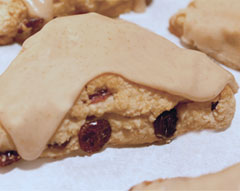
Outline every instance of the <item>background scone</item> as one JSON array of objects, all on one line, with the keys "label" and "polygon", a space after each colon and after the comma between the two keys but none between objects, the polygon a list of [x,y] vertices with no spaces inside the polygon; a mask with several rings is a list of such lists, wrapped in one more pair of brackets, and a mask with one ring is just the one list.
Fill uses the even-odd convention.
[{"label": "background scone", "polygon": [[152,1],[150,0],[40,0],[0,0],[0,45],[8,44],[16,41],[21,43],[22,42],[31,35],[39,31],[46,22],[56,17],[77,14],[81,14],[91,12],[95,12],[111,17],[116,17],[123,13],[128,12],[132,10],[137,12],[141,12],[145,10],[146,5]]},{"label": "background scone", "polygon": [[217,173],[205,175],[199,177],[193,178],[186,178],[188,177],[180,178],[164,179],[160,179],[153,181],[146,181],[142,183],[131,188],[130,191],[158,191],[179,190],[232,190],[236,190],[234,191],[240,190],[240,181],[239,183],[240,175],[240,164],[237,164],[222,171]]},{"label": "background scone", "polygon": [[223,130],[229,126],[233,117],[235,109],[235,102],[234,95],[238,88],[234,78],[231,74],[211,61],[208,57],[199,52],[181,49],[165,39],[153,33],[134,24],[119,20],[115,20],[96,14],[87,14],[79,16],[64,17],[53,20],[38,33],[25,42],[21,52],[0,79],[0,120],[1,124],[0,135],[1,166],[3,166],[22,158],[26,160],[33,160],[39,157],[55,157],[64,155],[77,150],[82,154],[89,154],[97,152],[106,147],[134,146],[155,143],[167,143],[177,136],[190,131],[205,129]]},{"label": "background scone", "polygon": [[175,15],[170,19],[170,31],[180,37],[183,42],[206,53],[217,60],[230,67],[235,69],[240,70],[240,29],[240,0],[210,0],[193,0],[186,9],[181,10]]}]

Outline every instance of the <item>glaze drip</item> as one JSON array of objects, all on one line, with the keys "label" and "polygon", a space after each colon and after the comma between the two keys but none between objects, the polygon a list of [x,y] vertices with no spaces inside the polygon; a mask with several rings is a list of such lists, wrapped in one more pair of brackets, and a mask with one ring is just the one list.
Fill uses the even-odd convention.
[{"label": "glaze drip", "polygon": [[29,15],[32,17],[36,17],[45,19],[47,21],[51,20],[53,17],[53,0],[23,0],[28,9]]}]

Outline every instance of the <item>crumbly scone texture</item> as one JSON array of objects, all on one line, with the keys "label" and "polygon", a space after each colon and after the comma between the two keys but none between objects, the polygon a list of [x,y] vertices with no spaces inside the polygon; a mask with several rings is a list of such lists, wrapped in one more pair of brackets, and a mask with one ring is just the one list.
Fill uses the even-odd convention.
[{"label": "crumbly scone texture", "polygon": [[0,45],[8,44],[13,42],[13,38],[17,35],[17,33],[20,23],[23,23],[24,19],[27,18],[27,9],[24,4],[21,0],[6,0],[2,1],[2,0],[0,2]]},{"label": "crumbly scone texture", "polygon": [[[46,22],[41,18],[32,18],[28,15],[28,11],[25,5],[22,0],[0,0],[0,45],[10,44],[15,41],[21,43],[27,38],[41,29]],[[76,14],[81,14],[91,12],[95,12],[111,17],[118,17],[121,13],[125,13],[135,9],[136,0],[82,0],[53,0],[53,18],[57,17]],[[152,0],[146,0],[146,3],[149,4]]]},{"label": "crumbly scone texture", "polygon": [[181,38],[182,42],[192,48],[197,49],[207,54],[225,65],[234,69],[240,70],[240,57],[239,53],[240,49],[240,31],[237,29],[240,27],[239,16],[240,2],[237,0],[223,1],[225,0],[213,0],[209,1],[205,0],[193,0],[188,6],[187,8],[181,10],[177,13],[171,17],[169,24],[169,29],[172,33]]},{"label": "crumbly scone texture", "polygon": [[[103,148],[108,147],[112,147],[137,146],[155,143],[165,144],[169,142],[176,137],[182,134],[192,131],[199,131],[203,129],[222,130],[229,126],[234,115],[235,109],[235,100],[233,90],[228,86],[213,100],[206,102],[193,102],[178,96],[171,95],[167,93],[142,86],[130,82],[119,76],[110,74],[106,74],[96,78],[87,84],[81,93],[78,99],[65,118],[54,135],[49,142],[41,157],[59,157],[70,153],[76,151],[80,154],[88,154],[81,150],[78,138],[78,134],[81,128],[89,118],[94,118],[107,120],[110,123],[112,131],[109,141],[105,144]],[[155,135],[153,123],[159,115],[166,111],[169,111],[175,107],[178,119],[175,132],[172,136],[159,138]],[[16,149],[11,139],[3,128],[0,128],[0,154],[9,151],[15,151]],[[96,94],[100,90],[108,90],[106,95]]]}]

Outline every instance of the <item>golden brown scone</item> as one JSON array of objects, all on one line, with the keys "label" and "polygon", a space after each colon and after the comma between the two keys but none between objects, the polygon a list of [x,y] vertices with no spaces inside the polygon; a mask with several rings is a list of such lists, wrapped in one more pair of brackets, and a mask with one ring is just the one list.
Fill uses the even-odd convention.
[{"label": "golden brown scone", "polygon": [[[130,83],[119,76],[111,75],[104,75],[89,83],[81,94],[78,100],[62,123],[62,124],[54,135],[49,141],[41,157],[60,157],[75,151],[79,151],[83,154],[88,154],[83,152],[79,144],[79,132],[81,127],[85,124],[93,123],[99,120],[104,120],[108,121],[111,127],[111,136],[104,147],[118,147],[144,145],[155,143],[163,144],[168,143],[173,139],[178,136],[191,131],[199,131],[204,129],[223,130],[229,126],[233,117],[235,108],[235,103],[234,94],[231,88],[227,86],[218,97],[207,102],[201,103],[193,102],[177,96],[174,96],[164,92],[158,91]],[[0,166],[4,166],[15,160],[8,159],[5,162],[2,158],[9,152],[16,151],[16,148],[4,129],[0,127]],[[19,157],[16,152],[16,157]],[[156,125],[153,123],[159,123]]]},{"label": "golden brown scone", "polygon": [[80,16],[64,17],[56,19],[47,24],[41,31],[27,40],[24,44],[20,53],[0,79],[0,120],[1,124],[0,133],[0,166],[5,166],[22,158],[26,160],[33,160],[39,157],[59,157],[77,151],[81,154],[91,154],[108,147],[136,146],[157,143],[163,144],[168,143],[177,136],[192,131],[199,131],[203,129],[222,130],[230,126],[235,110],[235,100],[234,95],[238,88],[233,76],[228,72],[220,67],[203,54],[195,51],[180,49],[167,40],[153,33],[134,24],[121,20],[115,20],[96,14],[86,14]]},{"label": "golden brown scone", "polygon": [[174,34],[181,38],[184,43],[191,46],[191,47],[196,48],[214,58],[220,62],[234,69],[240,70],[240,29],[239,31],[240,25],[240,1],[236,0],[228,0],[230,1],[222,0],[195,0],[190,3],[188,7],[180,11],[170,19],[170,31]]},{"label": "golden brown scone", "polygon": [[210,191],[217,190],[223,190],[227,191],[232,190],[239,191],[240,189],[240,181],[239,183],[240,175],[240,164],[236,164],[236,165],[230,167],[219,172],[212,174],[204,175],[199,177],[191,178],[186,178],[188,177],[183,178],[161,179],[160,179],[153,181],[146,181],[142,183],[131,188],[129,191],[157,191],[190,190],[202,190],[200,191],[206,190]]},{"label": "golden brown scone", "polygon": [[[95,12],[111,17],[118,17],[121,13],[125,13],[134,10],[132,11],[140,12],[144,11],[146,5],[152,1],[150,0],[43,0],[47,6],[42,8],[45,10],[52,4],[51,13],[49,13],[42,11],[42,14],[40,11],[35,13],[30,12],[31,6],[27,6],[29,2],[35,3],[37,8],[39,0],[0,0],[0,45],[3,45],[11,43],[15,41],[21,43],[27,38],[41,29],[43,25],[51,19],[57,17],[70,15],[77,14],[81,14],[91,12]],[[44,16],[47,14],[52,14],[48,16]]]}]

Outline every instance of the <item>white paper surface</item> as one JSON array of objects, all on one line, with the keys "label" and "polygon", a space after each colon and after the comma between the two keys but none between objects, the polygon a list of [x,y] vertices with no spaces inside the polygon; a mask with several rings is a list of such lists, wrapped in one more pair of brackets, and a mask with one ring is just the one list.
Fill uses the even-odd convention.
[{"label": "white paper surface", "polygon": [[[160,146],[152,146],[139,148],[113,149],[109,148],[102,152],[89,157],[73,156],[58,160],[46,159],[41,159],[31,162],[21,161],[11,166],[0,169],[0,191],[11,190],[41,190],[48,191],[59,190],[98,191],[121,191],[128,190],[131,186],[145,180],[151,180],[159,178],[182,176],[196,176],[206,173],[218,171],[226,167],[235,163],[240,162],[240,133],[239,126],[240,122],[239,113],[240,106],[239,104],[240,96],[238,92],[236,96],[237,104],[237,110],[234,119],[230,128],[223,132],[218,133],[205,131],[198,133],[190,133],[177,138],[171,144]],[[147,28],[165,37],[180,46],[179,39],[168,32],[168,23],[170,16],[174,14],[178,9],[183,8],[189,3],[189,0],[154,0],[154,2],[143,15],[134,13],[123,15],[122,18],[129,20]],[[20,45],[15,45],[0,47],[0,75],[8,65],[14,58],[20,50]],[[228,69],[233,73],[237,81],[240,82],[240,73],[233,70]]]}]

